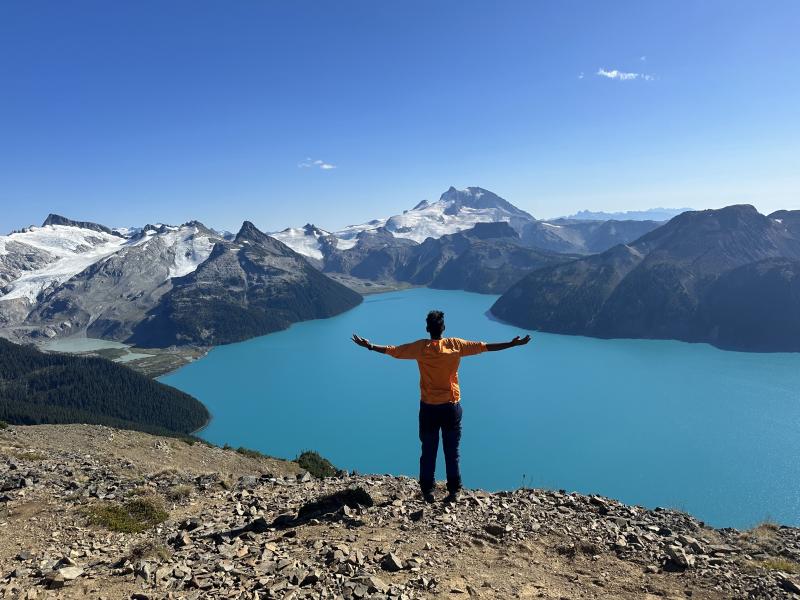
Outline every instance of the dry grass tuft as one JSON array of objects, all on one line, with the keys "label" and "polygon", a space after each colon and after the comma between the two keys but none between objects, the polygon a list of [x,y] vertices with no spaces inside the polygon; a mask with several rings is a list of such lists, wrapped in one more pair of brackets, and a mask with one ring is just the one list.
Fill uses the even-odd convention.
[{"label": "dry grass tuft", "polygon": [[9,455],[21,460],[38,461],[44,460],[48,457],[43,453],[35,451],[16,449],[12,449],[7,452]]},{"label": "dry grass tuft", "polygon": [[193,492],[193,488],[188,485],[182,484],[171,487],[166,493],[165,496],[169,501],[177,503],[189,498]]},{"label": "dry grass tuft", "polygon": [[170,559],[172,554],[166,546],[150,540],[138,544],[132,547],[128,553],[128,560],[135,561],[156,558],[166,561]]}]

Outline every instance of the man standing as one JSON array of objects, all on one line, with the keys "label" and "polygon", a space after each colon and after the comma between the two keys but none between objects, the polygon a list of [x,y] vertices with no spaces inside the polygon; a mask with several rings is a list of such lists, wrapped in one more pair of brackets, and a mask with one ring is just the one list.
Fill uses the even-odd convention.
[{"label": "man standing", "polygon": [[440,429],[442,438],[446,466],[448,495],[444,502],[456,502],[461,485],[461,480],[459,464],[459,450],[462,410],[460,402],[460,391],[457,372],[461,357],[474,355],[486,351],[497,351],[526,344],[530,341],[530,335],[502,343],[491,343],[468,341],[458,338],[442,338],[445,328],[443,311],[430,311],[426,319],[426,330],[431,337],[399,346],[378,346],[353,333],[352,340],[359,346],[400,359],[417,359],[420,376],[420,388],[419,435],[422,447],[420,461],[420,484],[423,497],[429,503],[433,502],[434,476]]}]

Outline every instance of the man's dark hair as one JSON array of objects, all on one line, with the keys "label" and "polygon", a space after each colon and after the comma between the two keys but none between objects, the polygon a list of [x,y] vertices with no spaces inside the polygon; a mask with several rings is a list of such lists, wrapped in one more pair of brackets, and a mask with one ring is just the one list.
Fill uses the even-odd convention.
[{"label": "man's dark hair", "polygon": [[432,333],[441,333],[444,329],[444,312],[436,310],[431,310],[428,314],[426,318],[427,330]]}]

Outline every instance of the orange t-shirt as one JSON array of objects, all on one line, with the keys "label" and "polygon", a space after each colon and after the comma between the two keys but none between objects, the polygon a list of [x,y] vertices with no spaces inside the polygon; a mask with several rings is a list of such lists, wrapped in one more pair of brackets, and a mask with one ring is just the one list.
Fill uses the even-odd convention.
[{"label": "orange t-shirt", "polygon": [[461,357],[475,355],[487,350],[486,343],[453,338],[444,338],[440,340],[424,339],[398,346],[386,346],[386,354],[399,359],[417,359],[420,375],[421,402],[431,404],[457,403],[460,399],[460,391],[458,379],[458,369]]}]

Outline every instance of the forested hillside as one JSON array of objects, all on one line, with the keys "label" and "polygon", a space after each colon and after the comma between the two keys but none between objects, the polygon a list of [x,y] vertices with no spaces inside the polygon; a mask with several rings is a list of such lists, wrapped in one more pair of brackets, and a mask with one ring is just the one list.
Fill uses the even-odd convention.
[{"label": "forested hillside", "polygon": [[187,434],[200,428],[209,419],[209,413],[201,403],[189,395],[150,379],[123,366],[104,359],[44,353],[30,347],[18,345],[0,338],[0,420],[15,424],[75,423],[100,424],[167,435]]}]

